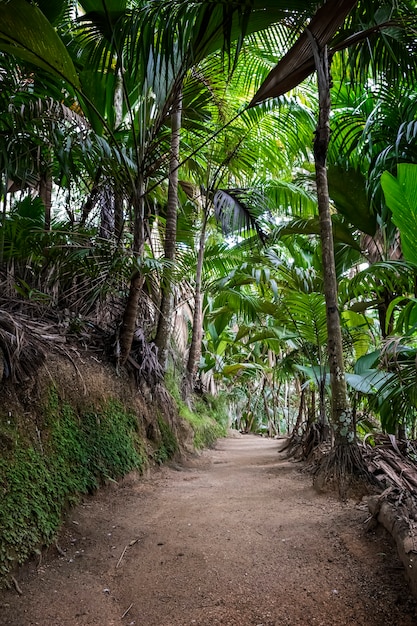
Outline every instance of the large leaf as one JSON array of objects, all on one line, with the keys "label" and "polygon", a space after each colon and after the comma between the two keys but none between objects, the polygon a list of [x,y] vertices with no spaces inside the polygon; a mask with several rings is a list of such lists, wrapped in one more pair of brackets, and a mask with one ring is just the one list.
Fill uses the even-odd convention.
[{"label": "large leaf", "polygon": [[366,186],[366,182],[364,177],[359,170],[349,169],[349,170],[337,165],[328,166],[328,177],[329,193],[336,207],[337,211],[345,217],[350,223],[363,232],[373,236],[376,230],[376,216],[371,210],[367,197]]},{"label": "large leaf", "polygon": [[[296,234],[305,235],[320,235],[320,224],[318,216],[313,218],[303,219],[295,219],[281,225],[276,228],[272,231],[271,238],[274,241],[285,235],[292,235]],[[332,216],[332,224],[334,243],[342,243],[356,250],[360,250],[360,246],[353,236],[351,230],[336,217],[338,216]]]},{"label": "large leaf", "polygon": [[413,164],[399,164],[397,168],[397,179],[388,172],[383,173],[381,179],[382,187],[388,207],[391,209],[393,216],[393,222],[400,229],[403,252],[406,259],[417,264],[417,249],[416,245],[417,237],[417,165]]},{"label": "large leaf", "polygon": [[263,366],[253,363],[241,362],[243,363],[235,363],[231,365],[227,365],[223,368],[222,373],[226,376],[235,376],[240,375],[244,372],[254,372],[263,371]]},{"label": "large leaf", "polygon": [[297,86],[315,70],[315,62],[310,37],[312,36],[320,49],[324,48],[330,41],[344,21],[346,17],[356,4],[358,0],[334,0],[324,4],[316,13],[309,24],[308,29],[303,32],[289,51],[281,60],[270,73],[253,98],[249,106],[254,106],[269,98],[280,96]]},{"label": "large leaf", "polygon": [[350,387],[356,391],[363,394],[377,394],[380,388],[387,380],[387,373],[379,370],[369,370],[361,374],[346,373],[346,380]]},{"label": "large leaf", "polygon": [[71,85],[78,88],[79,84],[77,73],[65,46],[50,23],[42,12],[34,5],[29,3],[25,0],[13,0],[9,2],[5,0],[0,0],[0,49],[45,70],[67,82]]},{"label": "large leaf", "polygon": [[371,370],[375,371],[374,370],[379,361],[380,356],[381,354],[380,350],[376,350],[371,353],[361,356],[357,361],[354,368],[356,374],[360,375],[364,375]]}]

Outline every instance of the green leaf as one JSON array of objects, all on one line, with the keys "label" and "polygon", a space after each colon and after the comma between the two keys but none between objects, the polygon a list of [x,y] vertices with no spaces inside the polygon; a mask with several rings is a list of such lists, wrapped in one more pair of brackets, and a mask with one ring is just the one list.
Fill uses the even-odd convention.
[{"label": "green leaf", "polygon": [[[307,235],[320,234],[320,224],[318,216],[312,218],[294,219],[281,225],[274,230],[272,236],[274,240],[282,236],[298,234]],[[360,250],[360,246],[353,236],[350,228],[345,224],[340,221],[340,217],[333,215],[332,221],[334,244],[338,243],[345,244],[355,250]]]},{"label": "green leaf", "polygon": [[376,350],[359,358],[356,363],[354,369],[356,374],[361,375],[370,370],[374,368],[378,363],[381,354],[380,350]]},{"label": "green leaf", "polygon": [[387,374],[378,370],[370,370],[360,375],[348,373],[346,375],[346,381],[351,388],[363,394],[373,394],[377,393],[378,389],[386,380]]},{"label": "green leaf", "polygon": [[236,363],[231,365],[225,366],[222,373],[226,376],[231,376],[240,374],[245,371],[263,371],[263,366],[252,363]]},{"label": "green leaf", "polygon": [[307,293],[288,291],[285,296],[284,306],[288,316],[288,329],[295,330],[301,341],[310,343],[319,347],[325,345],[327,338],[326,309],[324,296],[318,292]]},{"label": "green leaf", "polygon": [[348,170],[336,165],[328,166],[328,175],[329,193],[336,207],[337,211],[345,217],[350,223],[363,232],[370,235],[374,235],[376,230],[376,216],[371,210],[367,199],[366,184],[364,177],[359,170],[350,169]]},{"label": "green leaf", "polygon": [[406,259],[417,264],[417,250],[416,246],[417,236],[417,165],[413,164],[399,164],[397,168],[397,179],[386,171],[382,174],[381,183],[387,204],[393,215],[393,222],[400,229],[403,252]]},{"label": "green leaf", "polygon": [[74,66],[65,46],[43,13],[34,5],[30,4],[25,0],[14,0],[10,2],[0,0],[0,50],[33,64],[66,81],[74,87],[79,88],[78,77]]}]

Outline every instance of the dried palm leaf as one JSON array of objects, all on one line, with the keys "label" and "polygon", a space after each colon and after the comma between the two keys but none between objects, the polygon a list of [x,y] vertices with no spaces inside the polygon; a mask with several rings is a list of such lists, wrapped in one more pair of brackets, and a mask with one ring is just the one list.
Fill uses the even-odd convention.
[{"label": "dried palm leaf", "polygon": [[22,319],[15,318],[5,311],[0,309],[0,360],[2,363],[0,370],[2,374],[2,378],[10,378],[13,383],[22,383],[34,377],[36,371],[44,362],[46,357],[45,340],[39,332],[39,329],[32,328]]}]

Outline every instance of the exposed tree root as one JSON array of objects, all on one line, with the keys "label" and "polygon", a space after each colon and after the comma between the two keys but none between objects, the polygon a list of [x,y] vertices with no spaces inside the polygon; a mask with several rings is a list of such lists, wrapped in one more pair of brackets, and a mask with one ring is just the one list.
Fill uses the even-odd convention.
[{"label": "exposed tree root", "polygon": [[302,461],[310,461],[314,456],[315,451],[318,447],[323,445],[328,440],[329,434],[329,427],[325,425],[316,422],[311,424],[306,424],[305,430],[301,435],[297,432],[294,431],[288,440],[286,445],[279,451],[282,452],[286,451],[289,458],[293,458]]},{"label": "exposed tree root", "polygon": [[365,492],[369,492],[370,488],[379,485],[374,476],[369,472],[360,447],[355,443],[350,444],[340,444],[336,445],[326,454],[319,460],[313,471],[314,477],[313,481],[316,488],[321,491],[327,488],[333,489],[337,491],[341,499],[346,500],[350,494],[356,494],[360,491]]},{"label": "exposed tree root", "polygon": [[372,515],[371,522],[380,522],[390,534],[394,538],[399,556],[405,568],[405,574],[408,579],[413,594],[417,599],[417,566],[416,562],[417,546],[417,501],[416,497],[412,492],[408,493],[400,490],[394,487],[390,487],[381,494],[368,498],[368,506]]}]

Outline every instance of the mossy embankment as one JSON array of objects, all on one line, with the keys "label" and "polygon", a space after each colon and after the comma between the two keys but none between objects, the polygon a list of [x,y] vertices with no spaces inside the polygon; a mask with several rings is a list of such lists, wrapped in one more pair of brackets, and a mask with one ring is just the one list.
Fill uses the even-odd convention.
[{"label": "mossy embankment", "polygon": [[151,466],[211,444],[225,432],[223,426],[209,415],[219,413],[210,400],[200,400],[193,411],[183,405],[171,381],[171,394],[162,384],[151,390],[144,386],[140,391],[128,377],[117,376],[113,368],[92,356],[85,355],[68,358],[54,355],[31,382],[26,385],[0,384],[0,586],[8,583],[17,566],[55,541],[64,516],[83,494],[91,493],[107,482],[120,479],[131,471],[142,472]]}]

